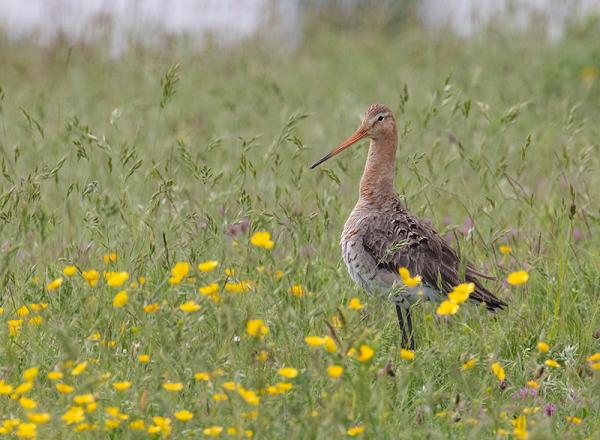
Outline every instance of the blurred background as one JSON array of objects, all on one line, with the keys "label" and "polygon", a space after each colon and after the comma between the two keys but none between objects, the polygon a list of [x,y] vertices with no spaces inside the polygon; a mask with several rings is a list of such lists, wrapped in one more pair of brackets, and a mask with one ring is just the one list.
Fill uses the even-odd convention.
[{"label": "blurred background", "polygon": [[119,55],[131,45],[152,46],[163,44],[178,36],[186,36],[199,48],[211,41],[225,46],[258,36],[289,48],[299,47],[304,41],[304,23],[317,17],[330,19],[342,27],[353,25],[366,20],[390,30],[404,26],[408,22],[419,23],[432,32],[450,31],[464,38],[474,37],[491,28],[507,32],[539,30],[550,42],[562,38],[569,25],[600,13],[600,0],[455,0],[450,3],[442,0],[229,0],[88,0],[0,0],[0,26],[11,40],[32,39],[46,46],[62,39],[71,43],[86,44],[104,40],[113,56]]}]

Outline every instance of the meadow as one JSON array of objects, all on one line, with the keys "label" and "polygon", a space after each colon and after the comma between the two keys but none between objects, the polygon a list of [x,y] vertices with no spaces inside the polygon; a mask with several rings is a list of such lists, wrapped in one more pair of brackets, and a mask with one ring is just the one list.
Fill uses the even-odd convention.
[{"label": "meadow", "polygon": [[[0,285],[0,437],[51,439],[84,438],[471,438],[597,438],[600,434],[600,210],[600,110],[600,24],[591,21],[572,29],[562,41],[549,45],[535,33],[517,36],[492,33],[468,41],[411,28],[392,32],[360,25],[350,32],[319,24],[309,25],[303,47],[288,52],[250,41],[234,48],[209,47],[197,53],[179,41],[162,50],[133,49],[114,60],[102,48],[59,43],[49,48],[0,39]],[[435,303],[414,306],[416,351],[402,352],[394,307],[382,298],[369,297],[349,280],[338,245],[341,228],[357,197],[358,182],[366,155],[365,141],[313,171],[307,167],[355,130],[361,114],[372,102],[383,102],[395,111],[400,131],[396,186],[410,209],[433,225],[480,268],[499,278],[486,284],[510,305],[495,316],[474,305],[463,305],[454,316],[437,316]],[[508,274],[527,270],[529,281],[518,286],[505,282]]]}]

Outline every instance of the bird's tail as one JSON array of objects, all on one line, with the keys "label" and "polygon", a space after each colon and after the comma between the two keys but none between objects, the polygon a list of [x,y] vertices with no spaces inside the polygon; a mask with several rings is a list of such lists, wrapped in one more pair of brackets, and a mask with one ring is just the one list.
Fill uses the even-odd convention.
[{"label": "bird's tail", "polygon": [[476,301],[485,303],[487,309],[493,312],[498,309],[502,310],[508,306],[507,303],[497,297],[478,280],[473,278],[467,280],[475,284],[475,291],[470,295],[470,299],[472,299]]}]

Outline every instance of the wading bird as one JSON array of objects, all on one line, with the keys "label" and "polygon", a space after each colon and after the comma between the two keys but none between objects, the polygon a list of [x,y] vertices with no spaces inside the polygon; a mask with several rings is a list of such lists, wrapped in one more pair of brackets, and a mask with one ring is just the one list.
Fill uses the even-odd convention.
[{"label": "wading bird", "polygon": [[393,297],[402,336],[402,346],[414,349],[414,343],[410,305],[420,298],[435,301],[443,301],[452,289],[464,280],[475,285],[469,299],[484,303],[489,311],[505,308],[506,304],[481,284],[480,278],[495,279],[476,270],[470,263],[462,261],[452,247],[428,225],[417,218],[406,209],[394,188],[396,151],[398,139],[395,119],[391,111],[383,104],[373,104],[368,109],[357,131],[331,152],[310,166],[311,170],[363,138],[370,138],[370,144],[366,163],[360,183],[358,200],[345,224],[340,242],[343,258],[352,279],[369,293],[388,293],[397,286],[403,285],[399,270],[406,267],[412,274],[421,275],[422,285],[404,289]]}]

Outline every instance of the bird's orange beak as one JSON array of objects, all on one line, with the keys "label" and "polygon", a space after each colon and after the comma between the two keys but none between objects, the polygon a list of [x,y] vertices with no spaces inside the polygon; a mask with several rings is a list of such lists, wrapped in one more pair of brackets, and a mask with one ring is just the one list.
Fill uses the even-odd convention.
[{"label": "bird's orange beak", "polygon": [[308,168],[313,169],[322,163],[326,161],[365,137],[367,136],[368,132],[366,129],[359,128],[354,134],[347,139],[340,145],[322,158],[313,164]]}]

